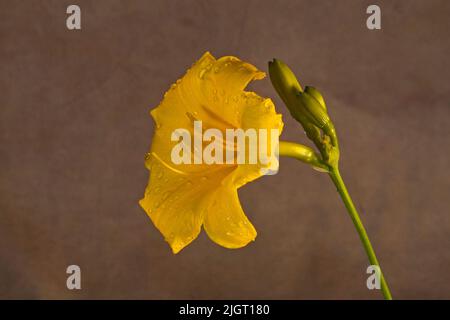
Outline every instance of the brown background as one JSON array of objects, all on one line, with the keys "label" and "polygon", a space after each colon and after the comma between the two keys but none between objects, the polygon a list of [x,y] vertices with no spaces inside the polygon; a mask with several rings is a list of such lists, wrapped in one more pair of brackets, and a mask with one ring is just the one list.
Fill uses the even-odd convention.
[{"label": "brown background", "polygon": [[[226,250],[214,244],[204,234],[175,257],[138,204],[149,176],[142,161],[151,142],[153,123],[147,112],[159,103],[165,90],[207,49],[217,56],[234,54],[266,71],[267,61],[276,56],[294,67],[304,84],[314,85],[323,92],[342,141],[342,171],[382,263],[395,298],[450,298],[450,178],[448,157],[450,116],[449,61],[450,1],[376,1],[382,8],[382,31],[370,31],[365,27],[366,9],[372,1],[273,1],[76,1],[82,8],[82,31],[68,31],[65,26],[66,7],[74,1],[1,1],[0,8],[0,298],[287,298],[292,299],[381,298],[380,292],[370,291],[365,287],[367,259],[351,222],[328,177],[290,159],[282,159],[280,174],[260,179],[240,189],[242,205],[259,232],[258,240],[242,250]],[[299,125],[292,121],[267,80],[249,86],[262,95],[272,97],[285,121],[284,139],[306,142]],[[67,265],[78,264],[82,270],[82,291],[72,292],[65,287]]]}]

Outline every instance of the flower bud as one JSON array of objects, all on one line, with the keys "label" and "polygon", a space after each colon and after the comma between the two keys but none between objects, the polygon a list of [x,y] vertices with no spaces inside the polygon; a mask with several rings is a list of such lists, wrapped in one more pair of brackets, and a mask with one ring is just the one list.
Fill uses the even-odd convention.
[{"label": "flower bud", "polygon": [[[313,141],[320,151],[324,159],[331,159],[331,153],[338,154],[338,142],[334,126],[328,114],[324,99],[320,91],[313,87],[307,86],[303,91],[296,77],[290,68],[280,60],[275,59],[269,63],[269,72],[271,81],[275,89],[289,110],[291,114],[303,127],[309,139]],[[329,148],[334,148],[337,150],[333,151]]]},{"label": "flower bud", "polygon": [[316,89],[312,87],[306,87],[304,92],[292,70],[284,63],[279,60],[275,59],[269,63],[269,72],[271,81],[275,89],[286,105],[294,118],[301,122],[304,128],[308,127],[308,123],[311,123],[320,128],[323,129],[330,120],[327,113],[324,100],[320,92]]},{"label": "flower bud", "polygon": [[323,97],[321,93],[315,88],[310,86],[306,86],[304,91],[316,99],[324,109],[326,112],[327,110],[326,105]]},{"label": "flower bud", "polygon": [[322,104],[321,104],[311,95],[306,92],[302,92],[304,93],[300,93],[298,97],[302,104],[303,105],[304,113],[310,122],[322,129],[331,121],[327,113]]},{"label": "flower bud", "polygon": [[299,83],[294,74],[286,64],[279,60],[275,59],[269,62],[269,73],[271,81],[278,94],[289,109],[291,113],[295,113],[291,105],[295,104],[296,96],[298,93],[303,91]]}]

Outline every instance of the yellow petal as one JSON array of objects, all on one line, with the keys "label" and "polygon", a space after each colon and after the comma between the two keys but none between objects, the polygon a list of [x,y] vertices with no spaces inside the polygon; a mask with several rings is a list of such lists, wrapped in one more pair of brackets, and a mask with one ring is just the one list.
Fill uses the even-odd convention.
[{"label": "yellow petal", "polygon": [[[151,114],[156,123],[155,135],[152,145],[152,151],[162,158],[166,162],[170,162],[170,151],[177,142],[170,141],[171,133],[176,129],[181,128],[188,129],[193,135],[193,120],[202,120],[204,130],[214,128],[222,130],[239,128],[241,124],[241,119],[245,106],[245,96],[243,90],[251,80],[264,78],[265,74],[252,65],[230,56],[224,57],[216,60],[208,51],[191,67],[183,77],[166,92],[163,100],[158,107],[152,110]],[[210,170],[212,166],[190,165],[179,165],[181,170],[188,172]]]},{"label": "yellow petal", "polygon": [[242,107],[242,97],[243,91],[250,81],[265,78],[265,73],[259,70],[254,66],[235,57],[231,56],[226,56],[219,59],[213,64],[212,68],[207,71],[204,76],[204,80],[205,92],[207,93],[208,101],[204,106],[206,109],[211,111],[218,115],[228,123],[232,124],[236,128],[240,127],[240,119],[243,111]]},{"label": "yellow petal", "polygon": [[[252,129],[262,129],[267,131],[267,144],[265,148],[269,156],[272,156],[271,152],[272,148],[272,129],[278,130],[278,135],[275,140],[278,141],[278,136],[282,133],[283,125],[281,114],[277,114],[273,103],[271,99],[263,98],[252,92],[244,92],[241,96],[239,102],[243,111],[240,121],[240,126],[243,130]],[[258,164],[239,164],[238,168],[227,179],[231,180],[231,184],[238,188],[260,177],[264,174],[264,169],[272,168],[273,162],[266,163],[261,163],[258,157]]]},{"label": "yellow petal", "polygon": [[204,228],[208,235],[213,241],[222,246],[228,248],[241,248],[256,238],[257,232],[242,210],[238,197],[236,188],[228,186],[220,187],[215,193],[213,201],[206,214],[204,224]]},{"label": "yellow petal", "polygon": [[171,168],[169,164],[163,162],[159,159],[152,156],[150,163],[150,176],[148,185],[144,197],[140,202],[141,207],[144,209],[154,224],[164,237],[171,247],[174,253],[177,253],[196,238],[200,232],[203,221],[204,212],[209,206],[211,199],[208,195],[214,188],[224,177],[230,173],[233,168],[229,168],[226,170],[217,170],[208,176],[204,175],[183,174]]},{"label": "yellow petal", "polygon": [[[163,99],[158,107],[152,110],[151,114],[154,119],[156,124],[155,131],[152,143],[151,151],[159,156],[165,163],[171,163],[171,150],[178,143],[175,141],[171,141],[171,135],[174,130],[181,128],[189,130],[193,136],[193,117],[198,116],[199,111],[207,100],[204,96],[204,91],[201,86],[202,81],[199,77],[200,71],[211,67],[216,60],[208,51],[187,71],[183,78],[178,80],[165,94]],[[199,165],[186,165],[177,165],[178,169],[187,172],[200,172],[212,168]]]}]

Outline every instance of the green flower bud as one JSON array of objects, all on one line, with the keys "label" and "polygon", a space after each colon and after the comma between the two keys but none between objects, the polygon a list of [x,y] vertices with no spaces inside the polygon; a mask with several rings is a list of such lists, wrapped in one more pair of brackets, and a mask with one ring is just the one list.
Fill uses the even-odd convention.
[{"label": "green flower bud", "polygon": [[[312,140],[321,153],[323,160],[329,164],[338,162],[339,154],[338,142],[334,126],[327,112],[325,101],[320,91],[312,87],[308,86],[303,90],[298,80],[290,68],[280,60],[275,59],[269,63],[269,75],[274,88],[289,110],[291,114],[303,127],[308,138]],[[308,160],[304,158],[304,162],[311,163],[317,160],[312,158]]]},{"label": "green flower bud", "polygon": [[297,79],[294,74],[291,70],[286,64],[279,60],[273,59],[274,60],[269,62],[269,73],[271,81],[278,94],[290,110],[292,112],[291,108],[296,99],[296,95],[303,90]]},{"label": "green flower bud", "polygon": [[272,84],[281,98],[288,108],[292,116],[299,121],[307,131],[308,123],[311,123],[322,129],[330,120],[328,116],[324,100],[320,92],[316,89],[312,87],[306,87],[304,92],[292,70],[284,63],[279,60],[275,59],[269,63],[269,73]]},{"label": "green flower bud", "polygon": [[310,86],[306,86],[304,91],[313,97],[319,102],[322,107],[323,105],[324,110],[327,111],[326,105],[323,97],[321,93],[315,88]]},{"label": "green flower bud", "polygon": [[312,96],[305,91],[305,92],[299,94],[298,96],[303,106],[304,112],[309,121],[318,127],[322,129],[331,121],[328,115],[326,110],[321,103]]}]

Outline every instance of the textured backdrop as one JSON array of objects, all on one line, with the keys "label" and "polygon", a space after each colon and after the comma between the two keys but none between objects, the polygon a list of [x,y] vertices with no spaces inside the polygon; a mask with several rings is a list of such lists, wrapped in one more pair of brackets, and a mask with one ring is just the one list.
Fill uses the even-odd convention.
[{"label": "textured backdrop", "polygon": [[[372,1],[105,1],[75,1],[82,9],[82,31],[68,31],[65,25],[66,7],[74,1],[0,1],[0,298],[176,298],[199,299],[235,298],[294,299],[381,298],[380,292],[366,290],[367,259],[348,215],[328,177],[290,159],[282,159],[278,175],[264,177],[240,189],[241,204],[258,231],[258,240],[241,250],[227,250],[211,242],[204,233],[178,255],[174,255],[139,205],[149,174],[144,167],[144,155],[149,148],[153,130],[149,110],[158,105],[165,90],[207,49],[216,56],[235,55],[267,71],[267,61],[276,56],[292,66],[304,84],[314,85],[323,92],[342,143],[341,171],[369,232],[395,298],[450,298],[450,175],[449,171],[450,79],[449,55],[450,1],[377,1],[382,10],[382,31],[368,31],[365,10]],[[291,119],[267,79],[253,83],[249,88],[273,99],[286,124],[283,138],[307,142],[298,124]],[[82,271],[82,291],[66,290],[66,268],[70,264],[78,264]]]}]

